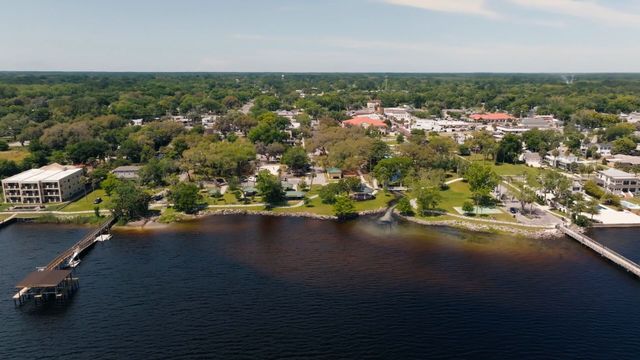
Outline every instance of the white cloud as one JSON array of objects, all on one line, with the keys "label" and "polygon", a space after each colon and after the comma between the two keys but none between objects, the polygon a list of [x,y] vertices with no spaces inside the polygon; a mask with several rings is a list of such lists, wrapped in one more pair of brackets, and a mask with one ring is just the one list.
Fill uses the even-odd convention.
[{"label": "white cloud", "polygon": [[597,1],[591,0],[509,0],[513,3],[522,6],[533,8],[552,13],[585,19],[596,22],[605,23],[609,25],[613,25],[636,26],[640,25],[640,14],[632,12],[627,12],[606,6]]},{"label": "white cloud", "polygon": [[488,8],[485,0],[382,0],[386,3],[394,5],[413,7],[433,11],[453,13],[458,13],[495,18],[500,17],[497,13]]}]

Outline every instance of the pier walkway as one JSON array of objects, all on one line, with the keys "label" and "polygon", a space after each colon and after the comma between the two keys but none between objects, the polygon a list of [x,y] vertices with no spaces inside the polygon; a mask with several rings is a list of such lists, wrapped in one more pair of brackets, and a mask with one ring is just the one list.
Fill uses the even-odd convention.
[{"label": "pier walkway", "polygon": [[115,218],[110,217],[98,227],[72,246],[60,254],[44,267],[38,268],[38,270],[29,274],[21,282],[16,285],[16,288],[21,289],[12,297],[16,306],[23,305],[28,299],[35,299],[36,305],[52,298],[58,301],[65,301],[78,287],[78,279],[72,277],[72,270],[65,266],[67,261],[73,257],[82,253],[95,244],[97,237],[107,231],[115,223]]},{"label": "pier walkway", "polygon": [[46,265],[45,270],[52,270],[60,268],[68,258],[69,259],[75,252],[82,254],[85,250],[93,245],[96,241],[97,236],[98,236],[111,227],[115,221],[114,217],[110,217],[95,230],[90,233],[83,238],[78,242],[62,253],[60,254],[48,264]]},{"label": "pier walkway", "polygon": [[589,248],[610,261],[636,276],[640,277],[640,265],[630,260],[613,250],[608,248],[585,235],[571,229],[563,225],[559,225],[558,227],[563,233]]}]

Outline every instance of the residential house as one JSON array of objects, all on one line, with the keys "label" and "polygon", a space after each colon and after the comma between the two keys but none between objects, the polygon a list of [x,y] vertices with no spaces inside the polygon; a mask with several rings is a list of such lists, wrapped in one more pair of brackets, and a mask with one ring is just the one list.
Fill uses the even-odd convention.
[{"label": "residential house", "polygon": [[616,169],[609,169],[602,171],[597,172],[597,178],[598,184],[604,188],[607,191],[614,194],[629,195],[634,195],[640,191],[640,179],[635,175]]},{"label": "residential house", "polygon": [[135,180],[139,178],[138,172],[143,167],[141,166],[121,166],[112,170],[111,173],[115,175],[117,178],[125,180]]},{"label": "residential house", "polygon": [[330,179],[341,179],[342,177],[342,170],[339,169],[334,167],[332,167],[326,169],[327,174]]}]

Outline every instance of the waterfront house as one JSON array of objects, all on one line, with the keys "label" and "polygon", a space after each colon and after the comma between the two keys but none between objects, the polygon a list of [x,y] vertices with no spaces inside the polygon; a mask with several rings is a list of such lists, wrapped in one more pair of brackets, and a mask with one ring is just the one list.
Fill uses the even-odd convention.
[{"label": "waterfront house", "polygon": [[640,181],[637,176],[617,169],[609,169],[597,172],[597,180],[599,185],[603,187],[606,191],[614,194],[627,195],[634,195],[640,191]]}]

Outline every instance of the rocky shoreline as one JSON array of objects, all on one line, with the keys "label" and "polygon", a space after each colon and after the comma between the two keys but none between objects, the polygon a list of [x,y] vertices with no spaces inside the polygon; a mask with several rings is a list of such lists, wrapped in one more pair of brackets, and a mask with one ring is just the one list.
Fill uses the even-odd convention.
[{"label": "rocky shoreline", "polygon": [[[396,211],[394,213],[397,217],[406,221],[425,226],[439,226],[456,228],[476,232],[488,233],[499,232],[532,238],[553,238],[560,237],[564,234],[555,229],[533,229],[529,230],[512,226],[497,224],[484,224],[460,220],[429,221],[401,215]],[[264,210],[234,209],[219,209],[221,210],[207,211],[198,215],[184,216],[182,220],[187,221],[210,216],[252,215],[257,216],[285,217],[298,218],[306,218],[320,220],[337,220],[338,218],[332,215],[322,215],[309,212],[276,212]],[[172,223],[159,223],[157,218],[153,218],[130,223],[119,228],[130,229],[141,229],[139,230],[160,229],[170,227]],[[381,214],[385,213],[388,208],[381,208],[379,209],[359,212],[357,216],[363,216]]]},{"label": "rocky shoreline", "polygon": [[425,226],[441,226],[457,228],[470,231],[488,233],[497,232],[502,232],[519,236],[524,236],[537,239],[562,237],[564,235],[559,230],[555,229],[533,230],[535,229],[527,230],[523,228],[512,227],[504,225],[494,224],[486,224],[474,223],[461,220],[428,221],[402,215],[395,213],[398,217],[404,220]]}]

